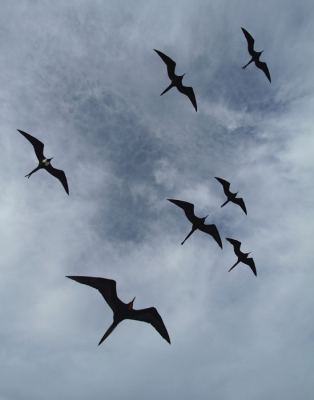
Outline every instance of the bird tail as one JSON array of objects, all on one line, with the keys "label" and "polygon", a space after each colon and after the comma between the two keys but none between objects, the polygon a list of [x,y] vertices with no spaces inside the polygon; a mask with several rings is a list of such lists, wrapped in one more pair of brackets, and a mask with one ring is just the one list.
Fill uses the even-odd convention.
[{"label": "bird tail", "polygon": [[230,272],[240,261],[239,259],[230,269],[228,272]]},{"label": "bird tail", "polygon": [[98,346],[111,334],[118,324],[115,322],[113,322],[111,326],[108,329],[104,335],[101,339],[98,345]]},{"label": "bird tail", "polygon": [[26,177],[30,178],[31,175],[35,172],[41,168],[38,167],[36,168],[28,174],[24,177]]},{"label": "bird tail", "polygon": [[230,200],[227,200],[226,202],[221,205],[221,208],[225,206]]},{"label": "bird tail", "polygon": [[195,229],[192,228],[191,232],[190,232],[181,244],[182,246],[184,244],[186,240],[190,237],[195,230]]},{"label": "bird tail", "polygon": [[173,87],[174,85],[172,83],[161,93],[160,97],[161,96]]}]

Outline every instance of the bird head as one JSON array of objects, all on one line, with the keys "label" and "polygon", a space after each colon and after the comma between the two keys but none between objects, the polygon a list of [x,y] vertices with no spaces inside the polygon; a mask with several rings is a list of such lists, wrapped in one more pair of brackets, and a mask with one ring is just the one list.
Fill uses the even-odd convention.
[{"label": "bird head", "polygon": [[55,157],[53,157],[47,160],[50,162],[51,162],[51,160]]},{"label": "bird head", "polygon": [[248,257],[248,256],[251,252],[247,253],[246,252],[246,257]]},{"label": "bird head", "polygon": [[129,303],[128,308],[129,310],[133,309],[133,304],[136,297],[134,297],[134,299]]},{"label": "bird head", "polygon": [[203,218],[201,219],[203,219],[203,223],[204,223],[206,219],[208,216],[208,215]]},{"label": "bird head", "polygon": [[235,198],[239,192],[239,191],[235,193]]},{"label": "bird head", "polygon": [[259,52],[259,56],[263,53],[264,49],[263,51]]}]

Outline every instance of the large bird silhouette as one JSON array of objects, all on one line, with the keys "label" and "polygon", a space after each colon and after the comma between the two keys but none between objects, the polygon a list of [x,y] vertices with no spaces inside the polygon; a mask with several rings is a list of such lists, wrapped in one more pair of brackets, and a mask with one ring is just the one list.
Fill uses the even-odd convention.
[{"label": "large bird silhouette", "polygon": [[187,87],[182,85],[182,80],[185,74],[181,76],[176,75],[175,72],[176,63],[170,58],[163,53],[155,49],[154,50],[161,58],[165,63],[167,65],[167,69],[169,78],[172,82],[171,83],[161,94],[161,96],[173,87],[177,87],[178,90],[182,93],[189,97],[189,98],[193,105],[196,111],[197,111],[197,105],[195,95],[192,87]]},{"label": "large bird silhouette", "polygon": [[96,277],[78,276],[66,276],[69,278],[83,284],[88,285],[98,290],[102,295],[113,312],[113,322],[99,342],[98,346],[108,337],[117,326],[121,322],[125,319],[128,319],[142,321],[151,324],[164,339],[170,344],[171,344],[169,336],[166,328],[161,317],[155,307],[137,310],[133,309],[133,304],[135,297],[130,303],[126,304],[118,298],[116,288],[116,281],[109,279]]},{"label": "large bird silhouette", "polygon": [[244,263],[250,267],[256,277],[257,275],[255,264],[253,258],[248,258],[248,255],[251,253],[242,253],[240,250],[241,244],[242,243],[238,241],[230,238],[226,238],[233,246],[234,247],[234,251],[237,257],[238,257],[238,261],[232,266],[228,272],[230,272],[237,264],[241,262]]},{"label": "large bird silhouette", "polygon": [[40,169],[44,169],[59,180],[63,186],[67,194],[69,194],[68,183],[64,171],[52,167],[51,162],[53,158],[47,159],[44,155],[43,150],[44,152],[44,144],[40,141],[34,137],[27,133],[18,129],[17,130],[33,145],[35,153],[38,159],[39,163],[38,167],[25,176],[26,177],[30,178],[31,175]]},{"label": "large bird silhouette", "polygon": [[241,68],[245,69],[250,63],[255,62],[255,65],[264,72],[266,76],[269,80],[271,83],[271,79],[269,71],[266,63],[264,62],[259,61],[259,59],[261,55],[264,50],[262,52],[258,52],[254,51],[254,42],[255,42],[252,36],[243,28],[241,28],[247,40],[248,46],[248,51],[252,58],[251,59],[246,65]]},{"label": "large bird silhouette", "polygon": [[194,231],[198,229],[212,236],[222,249],[222,242],[217,228],[215,224],[209,225],[204,224],[205,220],[208,216],[201,218],[196,217],[194,213],[194,204],[179,200],[169,199],[168,200],[184,210],[185,214],[189,221],[193,224],[191,232],[187,236],[181,244],[182,246],[186,240],[191,236]]},{"label": "large bird silhouette", "polygon": [[228,198],[226,202],[221,205],[221,207],[223,207],[230,201],[240,206],[244,212],[246,214],[247,214],[247,210],[246,209],[245,204],[242,198],[236,198],[238,192],[234,193],[230,192],[229,187],[230,187],[230,183],[223,179],[216,177],[214,178],[216,179],[222,184],[224,192],[227,197]]}]

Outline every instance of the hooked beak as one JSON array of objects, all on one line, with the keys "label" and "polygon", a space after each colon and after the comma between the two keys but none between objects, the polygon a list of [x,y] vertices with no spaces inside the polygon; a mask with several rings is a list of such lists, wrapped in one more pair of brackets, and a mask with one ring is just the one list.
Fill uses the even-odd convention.
[{"label": "hooked beak", "polygon": [[134,298],[129,304],[129,310],[133,309],[133,304],[136,297],[134,297]]}]

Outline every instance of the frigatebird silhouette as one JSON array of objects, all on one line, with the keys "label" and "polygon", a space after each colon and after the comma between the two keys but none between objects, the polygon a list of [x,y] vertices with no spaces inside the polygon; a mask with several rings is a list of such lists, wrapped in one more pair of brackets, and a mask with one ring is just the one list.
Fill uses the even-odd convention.
[{"label": "frigatebird silhouette", "polygon": [[182,246],[186,240],[191,236],[194,231],[198,229],[212,236],[222,249],[222,242],[217,228],[215,224],[209,225],[204,224],[205,220],[208,216],[201,218],[196,217],[194,213],[194,204],[180,200],[168,199],[168,200],[184,210],[185,214],[189,221],[193,224],[191,232],[187,236],[181,244]]},{"label": "frigatebird silhouette", "polygon": [[38,167],[25,176],[26,177],[30,178],[31,175],[40,169],[44,168],[48,172],[59,180],[63,186],[67,194],[69,194],[69,191],[66,177],[64,171],[52,167],[51,162],[52,158],[48,159],[45,157],[43,152],[44,148],[44,144],[34,137],[27,133],[18,129],[17,130],[33,145],[35,153],[38,159],[39,163]]},{"label": "frigatebird silhouette", "polygon": [[250,267],[256,277],[257,275],[257,274],[254,261],[253,258],[248,258],[248,255],[251,253],[242,253],[240,250],[241,244],[242,243],[238,241],[230,238],[226,238],[233,246],[234,247],[234,251],[237,257],[238,257],[238,261],[232,266],[228,272],[230,272],[238,263],[242,262],[246,264]]},{"label": "frigatebird silhouette", "polygon": [[254,51],[253,46],[254,48],[254,42],[255,42],[252,36],[243,28],[241,28],[247,40],[248,46],[248,51],[252,58],[251,59],[246,65],[241,68],[245,69],[250,63],[255,62],[255,65],[264,72],[266,76],[269,80],[271,83],[271,79],[269,71],[266,63],[264,62],[259,61],[259,59],[261,55],[264,50],[262,52],[258,52]]},{"label": "frigatebird silhouette", "polygon": [[230,201],[240,206],[245,213],[246,214],[247,214],[247,210],[246,209],[245,204],[242,198],[236,198],[238,192],[234,193],[233,193],[229,191],[230,183],[223,179],[216,177],[214,178],[216,179],[222,184],[224,192],[227,197],[228,198],[226,202],[221,205],[221,207],[223,207]]},{"label": "frigatebird silhouette", "polygon": [[98,346],[108,337],[117,326],[121,322],[125,319],[128,319],[142,321],[151,324],[164,339],[170,344],[171,344],[168,333],[163,321],[156,308],[152,307],[144,309],[136,310],[133,309],[133,304],[135,297],[130,303],[126,304],[118,298],[116,288],[116,281],[109,279],[96,277],[78,276],[66,276],[69,278],[83,284],[88,285],[98,290],[102,295],[107,303],[114,313],[113,318],[113,322],[99,342]]},{"label": "frigatebird silhouette", "polygon": [[177,87],[178,90],[182,93],[188,96],[190,100],[195,108],[196,112],[197,110],[197,105],[195,95],[192,87],[187,87],[182,85],[182,80],[185,74],[181,76],[176,75],[175,72],[176,63],[170,58],[163,53],[155,49],[153,50],[160,56],[167,66],[168,75],[170,80],[172,81],[170,85],[161,93],[161,96],[173,87]]}]

